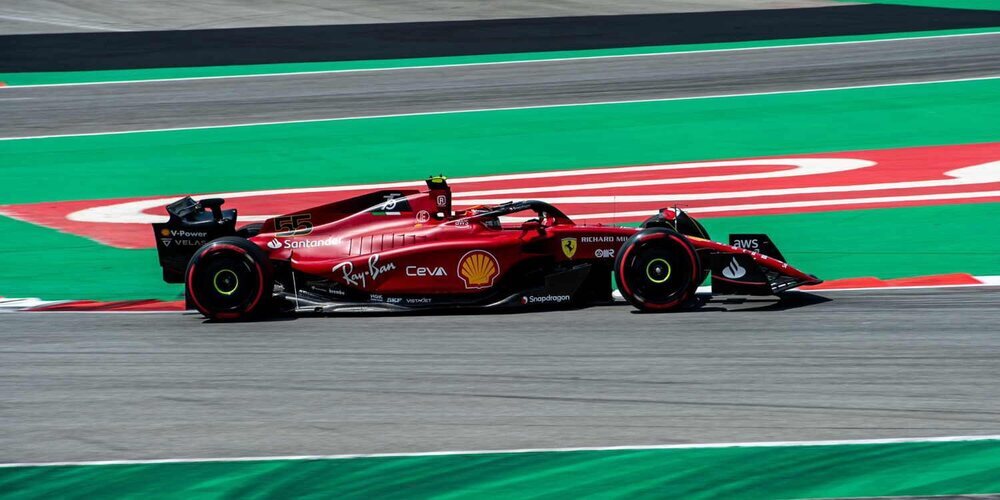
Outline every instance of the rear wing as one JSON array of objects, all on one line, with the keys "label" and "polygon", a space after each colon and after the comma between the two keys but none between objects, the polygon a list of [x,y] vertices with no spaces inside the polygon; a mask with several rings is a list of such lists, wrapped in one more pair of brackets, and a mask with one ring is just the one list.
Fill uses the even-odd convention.
[{"label": "rear wing", "polygon": [[209,241],[220,237],[234,235],[237,216],[236,209],[223,210],[224,199],[212,198],[196,201],[189,196],[170,204],[165,208],[170,216],[168,222],[152,224],[159,261],[163,271],[163,280],[168,283],[183,283],[185,270],[190,259],[197,249]]}]

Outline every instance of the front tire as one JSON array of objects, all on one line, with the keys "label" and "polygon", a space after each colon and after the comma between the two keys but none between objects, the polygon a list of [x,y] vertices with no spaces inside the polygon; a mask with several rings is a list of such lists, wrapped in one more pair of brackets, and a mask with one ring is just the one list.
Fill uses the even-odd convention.
[{"label": "front tire", "polygon": [[188,263],[185,275],[186,293],[197,310],[210,319],[221,321],[237,321],[250,319],[259,315],[271,300],[273,289],[273,271],[266,253],[250,241],[237,237],[224,237],[209,242],[197,250]]},{"label": "front tire", "polygon": [[671,229],[658,227],[642,230],[627,240],[619,251],[615,263],[615,279],[619,290],[627,301],[642,312],[664,312],[682,309],[691,303],[701,279],[702,271],[695,249],[685,236]]}]

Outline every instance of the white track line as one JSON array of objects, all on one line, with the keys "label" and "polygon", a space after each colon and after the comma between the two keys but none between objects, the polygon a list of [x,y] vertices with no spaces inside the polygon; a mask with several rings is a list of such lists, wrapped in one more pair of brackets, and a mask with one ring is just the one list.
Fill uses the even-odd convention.
[{"label": "white track line", "polygon": [[558,104],[548,104],[510,107],[482,108],[422,112],[309,119],[199,126],[100,132],[16,137],[0,137],[0,141],[8,141],[70,137],[99,136],[159,132],[198,130],[309,123],[328,122],[423,116],[539,109],[626,104],[696,100],[809,93],[861,89],[968,82],[1000,79],[1000,74],[988,76],[937,80],[817,88],[794,90],[711,95],[699,96],[627,100]]},{"label": "white track line", "polygon": [[45,24],[77,28],[81,28],[91,30],[105,31],[122,32],[127,30],[115,28],[85,24],[71,22],[55,19],[44,19],[28,17],[5,15],[0,15],[0,19],[28,22],[39,24]]},{"label": "white track line", "polygon": [[188,77],[106,81],[44,84],[13,85],[7,88],[26,88],[72,86],[123,84],[136,84],[158,82],[275,77],[363,72],[414,70],[461,67],[561,62],[570,61],[630,58],[728,52],[737,52],[800,48],[805,47],[865,44],[977,36],[1000,35],[1000,32],[973,33],[938,35],[833,42],[803,43],[783,45],[744,47],[683,51],[667,51],[632,54],[620,54],[532,59],[523,59],[504,61],[437,64],[386,67],[304,71]]},{"label": "white track line", "polygon": [[6,463],[0,464],[0,468],[25,467],[116,465],[137,465],[187,463],[273,461],[331,460],[365,458],[419,457],[438,456],[499,454],[552,453],[591,451],[633,451],[738,448],[873,445],[917,443],[942,443],[988,441],[1000,441],[1000,435],[984,435],[980,436],[959,436],[847,440],[756,442],[622,446],[599,447],[508,449],[494,450],[444,451],[401,453],[273,456],[217,458],[182,458],[139,460],[40,462]]}]

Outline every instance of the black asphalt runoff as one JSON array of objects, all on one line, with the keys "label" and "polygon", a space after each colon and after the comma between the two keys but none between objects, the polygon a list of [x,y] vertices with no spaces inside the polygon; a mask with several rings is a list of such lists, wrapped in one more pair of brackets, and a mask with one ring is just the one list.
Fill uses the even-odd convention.
[{"label": "black asphalt runoff", "polygon": [[208,66],[326,61],[365,60],[630,47],[886,33],[1000,26],[1000,12],[887,5],[850,5],[833,7],[711,12],[402,23],[133,32],[79,33],[0,36],[0,72],[34,72]]}]

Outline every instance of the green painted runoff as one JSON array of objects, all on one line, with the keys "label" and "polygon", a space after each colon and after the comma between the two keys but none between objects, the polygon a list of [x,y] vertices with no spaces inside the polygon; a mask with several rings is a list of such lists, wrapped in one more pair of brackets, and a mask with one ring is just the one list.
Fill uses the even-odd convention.
[{"label": "green painted runoff", "polygon": [[[1000,123],[1000,79],[963,82],[726,98],[482,112],[247,127],[6,141],[0,141],[0,173],[5,178],[0,204],[296,187],[418,179],[437,172],[460,176],[649,163],[996,141],[996,131],[981,124]],[[729,231],[757,230],[772,233],[790,262],[827,279],[873,275],[882,278],[954,272],[1000,274],[994,234],[983,229],[993,227],[999,204],[974,204],[931,208],[879,210],[708,220],[709,229],[720,236]],[[152,250],[117,250],[80,238],[0,217],[0,230],[15,237],[0,239],[0,296],[113,300],[146,298],[177,299],[181,288],[161,283]],[[936,223],[942,232],[927,231]]]},{"label": "green painted runoff", "polygon": [[742,499],[960,495],[1000,493],[1000,442],[984,441],[808,446],[554,452],[304,460],[0,468],[0,489],[6,499],[79,498],[182,498],[186,499],[247,498],[548,498],[727,498]]},{"label": "green painted runoff", "polygon": [[418,179],[437,173],[462,176],[638,164],[998,141],[997,129],[983,124],[1000,123],[1000,77],[986,80],[733,97],[459,113],[188,130],[0,141],[0,173],[5,179],[0,204],[316,186]]},{"label": "green painted runoff", "polygon": [[[950,8],[984,10],[1000,10],[1000,0],[866,0],[865,3],[904,5],[922,7]],[[858,3],[854,0],[837,0],[852,3]]]}]

